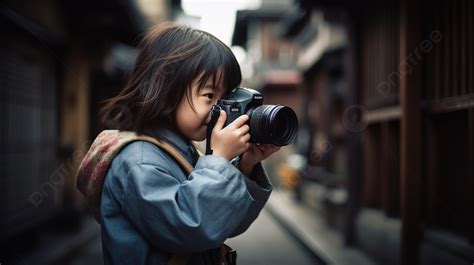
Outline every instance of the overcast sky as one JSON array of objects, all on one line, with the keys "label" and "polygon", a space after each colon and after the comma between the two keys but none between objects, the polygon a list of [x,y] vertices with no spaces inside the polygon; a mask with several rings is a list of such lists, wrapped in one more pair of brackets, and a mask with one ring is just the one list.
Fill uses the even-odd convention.
[{"label": "overcast sky", "polygon": [[188,14],[201,17],[200,29],[207,31],[216,36],[225,43],[230,46],[235,20],[236,11],[240,9],[254,9],[260,6],[260,0],[182,0],[182,6],[184,11]]}]

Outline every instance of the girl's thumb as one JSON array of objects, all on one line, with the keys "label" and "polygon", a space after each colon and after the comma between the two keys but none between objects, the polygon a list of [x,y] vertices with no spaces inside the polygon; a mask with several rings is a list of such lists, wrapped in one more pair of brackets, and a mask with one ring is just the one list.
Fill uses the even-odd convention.
[{"label": "girl's thumb", "polygon": [[226,119],[226,112],[222,110],[221,109],[219,117],[215,125],[214,130],[221,130],[224,126]]}]

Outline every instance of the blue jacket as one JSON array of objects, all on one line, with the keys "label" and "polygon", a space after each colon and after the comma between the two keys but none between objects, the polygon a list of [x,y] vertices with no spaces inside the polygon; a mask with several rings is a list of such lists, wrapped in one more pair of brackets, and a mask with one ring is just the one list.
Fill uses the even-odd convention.
[{"label": "blue jacket", "polygon": [[171,253],[193,253],[187,264],[209,264],[211,256],[225,240],[243,233],[257,217],[270,195],[272,186],[261,164],[256,164],[250,179],[242,174],[236,167],[237,161],[230,162],[222,157],[209,155],[199,157],[194,148],[189,142],[170,130],[165,130],[161,138],[174,145],[195,168],[189,175],[185,174],[178,163],[164,151],[149,142],[139,141],[131,143],[118,153],[107,172],[101,196],[100,215],[104,260],[105,264],[166,264]]}]

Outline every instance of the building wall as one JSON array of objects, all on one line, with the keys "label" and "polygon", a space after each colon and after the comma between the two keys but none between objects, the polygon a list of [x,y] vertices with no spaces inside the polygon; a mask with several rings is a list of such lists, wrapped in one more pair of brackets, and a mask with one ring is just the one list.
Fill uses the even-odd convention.
[{"label": "building wall", "polygon": [[[332,64],[323,57],[315,59],[310,69],[303,69],[307,88],[309,127],[312,135],[308,157],[308,173],[335,172],[343,176],[338,185],[349,193],[345,210],[348,214],[347,224],[338,230],[346,235],[347,242],[353,242],[381,264],[460,264],[472,262],[474,235],[472,225],[474,221],[474,198],[471,191],[474,178],[472,164],[474,155],[473,139],[473,74],[474,59],[472,45],[474,4],[465,0],[448,1],[366,0],[361,2],[341,1],[318,2],[300,1],[307,12],[321,11],[330,28],[334,24],[344,25],[350,36],[345,48],[348,53],[335,60],[344,65],[343,78],[348,82],[341,100],[333,100],[335,88],[333,75],[328,70]],[[329,189],[333,184],[327,183],[324,177],[316,176],[317,180]],[[338,171],[341,164],[345,164],[346,170]],[[333,54],[332,46],[324,54]],[[463,251],[454,251],[456,245]],[[329,212],[325,218],[332,218]],[[359,165],[350,164],[355,160]],[[352,240],[354,233],[358,239]],[[306,21],[306,27],[312,22]]]},{"label": "building wall", "polygon": [[[58,51],[37,31],[31,28],[21,29],[24,24],[17,24],[24,20],[21,11],[26,13],[31,11],[19,9],[5,9],[10,19],[2,18],[2,31],[4,36],[0,45],[0,51],[2,60],[0,64],[1,112],[1,153],[0,180],[2,184],[0,193],[2,224],[1,241],[25,230],[51,217],[55,210],[62,202],[61,197],[64,184],[63,173],[58,171],[58,108],[60,80],[59,72],[60,64],[57,58]],[[58,19],[57,14],[51,14],[50,20]],[[48,5],[54,9],[54,3],[45,3]],[[36,36],[24,31],[30,29]],[[41,19],[45,17],[38,14],[37,18]],[[50,34],[58,34],[57,31]]]},{"label": "building wall", "polygon": [[[361,183],[361,202],[365,209],[377,209],[387,218],[401,221],[401,226],[398,231],[402,236],[397,244],[401,246],[400,254],[402,258],[391,263],[406,263],[418,259],[421,264],[429,264],[437,259],[427,257],[445,256],[450,250],[449,244],[443,245],[443,239],[426,236],[435,231],[452,235],[451,239],[468,249],[472,249],[473,237],[472,226],[466,225],[473,222],[473,198],[470,188],[474,179],[471,162],[472,156],[472,106],[472,75],[467,74],[474,64],[472,46],[472,4],[461,0],[452,2],[438,1],[416,1],[412,3],[401,1],[388,1],[361,8],[359,35],[362,104],[367,108],[364,116],[367,126],[362,135],[362,153],[364,160]],[[469,255],[465,253],[451,256],[451,264],[458,264],[464,258],[467,263]],[[411,163],[410,154],[419,154],[415,162]],[[412,120],[414,111],[421,116],[418,120]],[[419,16],[411,16],[410,10],[417,10]],[[411,238],[408,234],[419,234],[419,239]],[[420,26],[418,31],[412,26],[413,22]],[[410,136],[420,139],[410,143]],[[369,250],[374,255],[380,248]],[[420,98],[413,97],[414,90]],[[403,25],[408,20],[411,25]],[[402,90],[404,86],[409,95]],[[405,161],[412,165],[407,167]],[[406,248],[417,249],[412,251]]]},{"label": "building wall", "polygon": [[[27,240],[34,239],[35,233],[30,232],[47,222],[60,217],[71,226],[80,221],[80,216],[85,213],[85,202],[75,187],[75,173],[94,135],[90,136],[91,128],[98,128],[96,119],[91,120],[91,109],[96,110],[100,95],[117,90],[120,83],[105,73],[104,64],[105,57],[114,43],[137,39],[133,34],[140,31],[140,14],[132,12],[133,5],[125,5],[111,1],[104,3],[47,0],[42,2],[28,1],[6,1],[0,10],[0,27],[3,37],[0,46],[0,54],[2,59],[0,63],[0,117],[4,125],[0,127],[0,182],[0,206],[1,224],[0,245],[7,244],[10,239],[21,238],[25,234]],[[111,86],[100,88],[92,77],[92,73],[101,73]],[[120,16],[124,13],[129,16],[118,22],[110,24],[103,22],[111,17]],[[91,93],[92,88],[108,92],[106,93]],[[170,4],[165,1],[161,1],[168,9]],[[80,13],[85,10],[93,10],[88,14]]]}]

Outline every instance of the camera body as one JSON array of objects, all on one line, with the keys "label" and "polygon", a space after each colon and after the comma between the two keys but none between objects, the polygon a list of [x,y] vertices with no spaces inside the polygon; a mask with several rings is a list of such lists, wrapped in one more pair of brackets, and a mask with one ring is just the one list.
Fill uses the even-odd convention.
[{"label": "camera body", "polygon": [[226,122],[224,127],[231,123],[241,115],[246,114],[250,117],[255,109],[263,104],[263,95],[259,92],[253,89],[240,87],[238,87],[233,90],[226,99],[222,99],[218,100],[217,104],[220,108],[226,112],[227,116]]},{"label": "camera body", "polygon": [[249,116],[250,137],[250,142],[261,144],[271,144],[279,146],[289,145],[296,138],[298,127],[298,122],[296,114],[291,108],[280,105],[263,105],[263,95],[258,91],[249,88],[237,87],[231,91],[227,98],[218,100],[217,104],[211,109],[211,119],[207,129],[208,148],[210,145],[210,136],[220,114],[220,110],[225,110],[227,117],[224,127],[231,123],[240,116],[245,114]]}]

